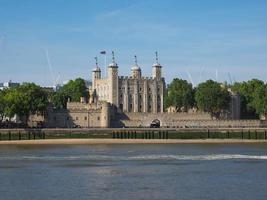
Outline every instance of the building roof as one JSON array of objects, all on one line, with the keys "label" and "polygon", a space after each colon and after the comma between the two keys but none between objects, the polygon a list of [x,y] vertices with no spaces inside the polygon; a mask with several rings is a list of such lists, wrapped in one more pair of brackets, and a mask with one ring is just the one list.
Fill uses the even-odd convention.
[{"label": "building roof", "polygon": [[91,71],[95,72],[101,72],[101,70],[98,66]]},{"label": "building roof", "polygon": [[162,66],[161,67],[160,63],[155,63],[151,66],[153,67],[157,67],[161,68]]}]

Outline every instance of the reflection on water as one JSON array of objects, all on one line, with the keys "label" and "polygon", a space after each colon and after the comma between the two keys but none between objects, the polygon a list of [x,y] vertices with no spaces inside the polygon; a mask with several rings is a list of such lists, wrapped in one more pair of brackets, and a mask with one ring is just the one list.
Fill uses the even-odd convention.
[{"label": "reflection on water", "polygon": [[267,193],[266,189],[267,179],[267,145],[262,144],[244,145],[225,144],[211,145],[207,144],[195,145],[188,144],[164,145],[131,145],[92,145],[54,146],[0,146],[0,175],[1,185],[0,189],[1,199],[9,200],[18,199],[26,200],[31,199],[64,199],[68,200],[77,199],[147,199],[224,199],[238,200],[255,199],[266,199]]}]

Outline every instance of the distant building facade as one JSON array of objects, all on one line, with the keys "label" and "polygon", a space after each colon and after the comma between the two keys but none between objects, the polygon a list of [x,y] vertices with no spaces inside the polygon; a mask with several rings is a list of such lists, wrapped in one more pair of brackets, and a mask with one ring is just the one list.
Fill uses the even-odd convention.
[{"label": "distant building facade", "polygon": [[0,90],[2,90],[6,88],[11,88],[16,87],[20,85],[19,83],[13,82],[11,80],[8,82],[0,83]]}]

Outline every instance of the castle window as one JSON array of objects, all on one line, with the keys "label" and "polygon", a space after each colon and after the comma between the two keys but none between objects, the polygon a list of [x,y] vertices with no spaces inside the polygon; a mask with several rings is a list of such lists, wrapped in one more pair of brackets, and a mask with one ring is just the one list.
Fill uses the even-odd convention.
[{"label": "castle window", "polygon": [[69,117],[65,118],[68,120],[69,120]]},{"label": "castle window", "polygon": [[142,91],[142,90],[141,86],[139,90]]},{"label": "castle window", "polygon": [[150,86],[148,89],[149,93],[151,90]]},{"label": "castle window", "polygon": [[84,120],[87,120],[87,117],[84,117]]},{"label": "castle window", "polygon": [[97,117],[97,120],[100,121],[100,117]]},{"label": "castle window", "polygon": [[78,120],[78,117],[76,117],[76,120]]}]

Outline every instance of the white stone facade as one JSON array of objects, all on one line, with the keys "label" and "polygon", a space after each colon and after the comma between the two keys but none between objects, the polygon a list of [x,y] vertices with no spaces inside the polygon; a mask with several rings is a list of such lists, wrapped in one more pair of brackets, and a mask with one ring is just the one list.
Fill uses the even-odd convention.
[{"label": "white stone facade", "polygon": [[101,78],[101,71],[96,62],[96,68],[92,72],[92,80],[91,97],[93,96],[91,102],[97,101],[99,100],[108,102],[117,107],[119,111],[124,112],[147,113],[163,113],[163,98],[165,87],[165,81],[161,74],[162,66],[158,62],[158,58],[156,63],[152,67],[152,77],[142,77],[141,68],[137,65],[137,61],[135,61],[135,65],[131,68],[131,76],[118,76],[118,70],[119,68],[114,58],[114,53],[112,63],[108,67],[108,74],[106,78]]}]

